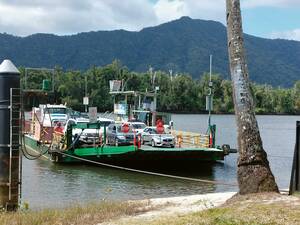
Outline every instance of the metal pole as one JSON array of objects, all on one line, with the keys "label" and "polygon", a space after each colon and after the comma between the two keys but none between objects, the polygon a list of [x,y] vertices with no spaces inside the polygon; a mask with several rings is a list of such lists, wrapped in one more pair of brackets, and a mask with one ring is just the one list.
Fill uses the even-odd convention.
[{"label": "metal pole", "polygon": [[156,114],[157,100],[157,88],[155,87],[154,99],[153,103],[153,107],[152,120],[152,126],[155,126],[156,118]]},{"label": "metal pole", "polygon": [[212,98],[212,55],[210,55],[210,70],[209,85],[209,99],[208,97],[209,105],[209,113],[208,124],[210,130],[211,124],[211,114]]},{"label": "metal pole", "polygon": [[299,191],[300,191],[300,121],[297,121],[296,136],[296,160],[295,171],[296,179],[295,183],[296,189],[294,190]]},{"label": "metal pole", "polygon": [[289,195],[291,195],[296,191],[300,191],[300,169],[300,121],[297,121],[296,124],[296,141],[295,145],[293,161],[292,166],[291,176],[290,183],[289,191]]},{"label": "metal pole", "polygon": [[[20,180],[19,173],[19,146],[20,142],[19,138],[20,128],[20,73],[10,60],[4,60],[0,66],[0,138],[0,207],[10,211],[11,210],[16,210],[19,202],[19,184]],[[16,90],[15,93],[12,89]]]},{"label": "metal pole", "polygon": [[[87,97],[87,74],[85,77],[85,97]],[[85,105],[85,111],[87,114],[87,105]]]}]

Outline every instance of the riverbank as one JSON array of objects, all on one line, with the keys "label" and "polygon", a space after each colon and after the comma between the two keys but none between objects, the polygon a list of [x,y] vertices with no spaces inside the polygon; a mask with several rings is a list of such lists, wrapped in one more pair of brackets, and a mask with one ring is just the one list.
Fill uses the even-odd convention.
[{"label": "riverbank", "polygon": [[[265,193],[240,196],[231,192],[229,193],[221,193],[180,197],[150,200],[150,206],[153,206],[153,210],[141,214],[133,217],[131,216],[104,223],[101,224],[106,225],[111,225],[115,224],[122,225],[129,224],[136,225],[140,224],[157,225],[165,225],[200,224],[211,225],[220,224],[225,225],[264,224],[276,224],[281,225],[296,224],[300,224],[300,219],[299,215],[300,211],[300,198],[298,197],[285,195],[274,193]],[[159,205],[165,203],[164,207],[158,207]]]},{"label": "riverbank", "polygon": [[51,224],[62,225],[68,224],[81,225],[86,225],[95,224],[99,225],[132,224],[148,224],[152,225],[169,224],[179,225],[184,224],[234,224],[238,225],[247,224],[300,224],[300,197],[283,195],[272,193],[267,193],[238,196],[231,192],[225,193],[217,193],[201,195],[196,195],[166,198],[160,198],[136,201],[121,202],[104,202],[96,204],[90,204],[86,206],[77,206],[65,209],[57,210],[52,209],[35,212],[26,211],[22,211],[15,213],[0,213],[0,224],[4,224],[8,225],[17,224],[27,225],[36,224],[53,225]]}]

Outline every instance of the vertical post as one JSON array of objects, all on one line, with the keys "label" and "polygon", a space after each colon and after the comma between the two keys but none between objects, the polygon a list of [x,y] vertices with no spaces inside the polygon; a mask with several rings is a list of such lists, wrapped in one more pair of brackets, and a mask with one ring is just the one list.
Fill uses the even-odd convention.
[{"label": "vertical post", "polygon": [[208,122],[209,130],[211,126],[211,118],[212,102],[212,55],[210,55],[210,73],[209,84],[209,88],[208,103],[209,101],[208,105],[209,115]]},{"label": "vertical post", "polygon": [[[85,97],[87,97],[87,75],[85,75]],[[85,111],[87,114],[87,106],[85,103]]]},{"label": "vertical post", "polygon": [[[19,174],[19,148],[20,110],[20,93],[18,94],[11,93],[11,89],[15,89],[19,90],[20,84],[20,73],[10,60],[4,60],[0,66],[0,208],[4,208],[9,211],[17,209],[19,198],[19,183],[20,179]],[[11,102],[13,98],[15,102]]]},{"label": "vertical post", "polygon": [[296,191],[300,192],[300,121],[297,121],[296,124],[296,140],[294,152],[293,162],[292,167],[290,184],[289,191],[289,195],[291,195]]},{"label": "vertical post", "polygon": [[105,146],[106,144],[106,125],[104,125],[103,136],[103,142]]},{"label": "vertical post", "polygon": [[295,190],[299,192],[300,190],[300,121],[297,121],[296,138],[296,163],[295,167],[296,173],[296,188]]},{"label": "vertical post", "polygon": [[141,109],[141,95],[139,93],[138,100],[138,109]]}]

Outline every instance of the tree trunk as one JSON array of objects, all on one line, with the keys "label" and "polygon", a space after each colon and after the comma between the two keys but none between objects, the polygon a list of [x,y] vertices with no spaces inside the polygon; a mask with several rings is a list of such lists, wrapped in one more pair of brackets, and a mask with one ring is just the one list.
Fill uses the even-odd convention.
[{"label": "tree trunk", "polygon": [[227,0],[227,27],[228,45],[232,83],[233,87],[233,95],[238,132],[238,147],[239,151],[238,166],[238,175],[239,193],[243,194],[263,192],[278,192],[278,188],[273,175],[270,169],[266,152],[264,151],[255,115],[252,95],[251,95],[248,76],[248,71],[245,57],[245,53],[243,43],[243,37],[241,13],[239,0]]}]

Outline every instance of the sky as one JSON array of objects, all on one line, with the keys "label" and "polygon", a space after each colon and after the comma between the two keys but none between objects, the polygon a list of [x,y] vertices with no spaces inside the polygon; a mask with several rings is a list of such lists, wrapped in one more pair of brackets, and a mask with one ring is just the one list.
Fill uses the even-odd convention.
[{"label": "sky", "polygon": [[[145,27],[153,26],[179,18],[183,16],[188,16],[194,19],[216,20],[225,24],[225,0],[0,0],[0,32],[21,36],[26,36],[35,33],[51,33],[61,35],[69,35],[81,32],[122,29],[133,31],[138,31]],[[300,41],[300,0],[241,0],[241,5],[243,20],[243,26],[244,32],[253,35],[266,38],[281,38]]]}]

